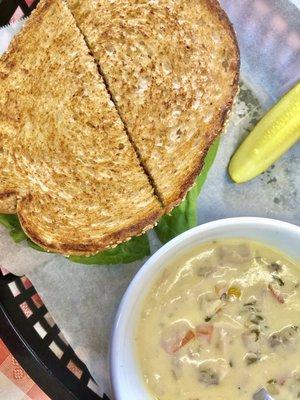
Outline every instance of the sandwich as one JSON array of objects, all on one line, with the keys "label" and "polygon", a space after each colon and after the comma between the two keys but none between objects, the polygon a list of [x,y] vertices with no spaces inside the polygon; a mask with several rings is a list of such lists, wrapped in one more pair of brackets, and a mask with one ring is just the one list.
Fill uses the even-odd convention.
[{"label": "sandwich", "polygon": [[237,91],[239,68],[239,55],[234,33],[229,21],[216,0],[171,1],[119,0],[112,1],[42,0],[22,30],[13,40],[7,52],[0,60],[0,213],[17,214],[23,230],[32,241],[48,251],[69,255],[91,255],[115,246],[147,231],[163,216],[180,203],[194,183],[202,167],[205,156],[211,144],[222,130]]}]

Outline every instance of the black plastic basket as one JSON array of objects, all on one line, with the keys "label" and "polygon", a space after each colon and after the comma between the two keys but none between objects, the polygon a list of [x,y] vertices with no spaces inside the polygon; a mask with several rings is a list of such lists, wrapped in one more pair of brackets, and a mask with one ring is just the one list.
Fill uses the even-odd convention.
[{"label": "black plastic basket", "polygon": [[17,360],[30,376],[51,399],[56,400],[98,400],[102,399],[94,392],[95,384],[86,366],[76,355],[66,340],[44,305],[40,300],[38,295],[31,283],[25,276],[17,277],[12,274],[4,275],[0,269],[0,333],[3,341]]},{"label": "black plastic basket", "polygon": [[[0,267],[0,337],[16,359],[41,389],[53,400],[101,400],[95,392],[96,385],[84,363],[78,358],[47,310],[44,304],[39,300],[39,296],[30,282],[25,276],[21,277],[3,273]],[[38,0],[34,1],[29,8],[25,0],[0,0],[0,27],[9,23],[19,6],[24,16],[28,16],[37,4]],[[102,400],[109,400],[105,395]]]},{"label": "black plastic basket", "polygon": [[32,5],[28,6],[25,0],[0,0],[0,27],[5,25],[8,24],[11,18],[14,14],[16,10],[17,10],[19,6],[24,16],[28,16],[30,13],[36,6],[39,0],[37,0],[33,1]]}]

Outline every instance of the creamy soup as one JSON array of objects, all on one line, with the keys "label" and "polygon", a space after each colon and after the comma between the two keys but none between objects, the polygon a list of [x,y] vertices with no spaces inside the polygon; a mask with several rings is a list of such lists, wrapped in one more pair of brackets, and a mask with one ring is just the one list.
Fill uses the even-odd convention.
[{"label": "creamy soup", "polygon": [[240,239],[235,240],[206,243],[187,255],[171,262],[151,289],[143,304],[141,316],[136,333],[137,356],[145,383],[155,400],[251,400],[258,390],[265,387],[275,400],[294,400],[300,398],[300,265],[290,260],[285,256],[261,244]]}]

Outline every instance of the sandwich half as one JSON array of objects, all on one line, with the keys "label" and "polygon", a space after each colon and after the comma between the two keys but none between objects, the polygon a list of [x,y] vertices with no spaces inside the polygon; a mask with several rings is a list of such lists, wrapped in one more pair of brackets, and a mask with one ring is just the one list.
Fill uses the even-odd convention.
[{"label": "sandwich half", "polygon": [[221,132],[230,110],[238,87],[239,67],[239,54],[234,32],[228,19],[216,0],[96,0],[90,1],[68,0],[69,5],[78,24],[99,66],[109,90],[132,141],[163,205],[166,213],[180,202],[194,182],[202,167],[205,156],[211,143]]},{"label": "sandwich half", "polygon": [[102,78],[71,13],[65,2],[60,0],[42,0],[20,33],[14,38],[7,52],[0,60],[0,213],[17,213],[24,231],[35,242],[47,250],[65,254],[86,255],[95,253],[124,241],[149,229],[162,214],[162,208],[132,146],[116,109],[107,91]]}]

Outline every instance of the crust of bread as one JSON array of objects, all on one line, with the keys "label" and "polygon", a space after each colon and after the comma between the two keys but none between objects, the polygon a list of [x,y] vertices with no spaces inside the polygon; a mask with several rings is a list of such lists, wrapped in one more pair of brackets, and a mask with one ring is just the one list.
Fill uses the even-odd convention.
[{"label": "crust of bread", "polygon": [[[66,255],[83,256],[89,256],[99,252],[99,240],[93,241],[86,241],[83,243],[72,243],[67,241],[63,242],[47,242],[40,236],[36,232],[32,227],[32,226],[22,215],[21,210],[18,215],[22,227],[28,237],[35,243],[50,252],[59,253]],[[132,237],[141,235],[145,233],[154,226],[156,221],[161,217],[161,212],[158,210],[149,215],[134,225],[118,230],[101,238],[101,251],[114,247],[119,244],[130,240]]]},{"label": "crust of bread", "polygon": [[[194,183],[203,165],[204,159],[212,142],[222,131],[238,89],[239,69],[240,63],[238,46],[233,28],[227,16],[216,0],[202,0],[180,1],[162,0],[149,2],[142,0],[132,2],[125,0],[82,2],[76,0],[67,0],[79,27],[83,34],[98,64],[124,123],[141,161],[167,213],[180,203]],[[212,122],[203,125],[203,119],[209,110],[209,104],[203,113],[191,110],[191,99],[201,87],[201,77],[210,79],[220,73],[222,75],[217,83],[222,86],[222,101],[217,100],[213,90],[214,82],[208,88],[212,93],[206,102],[218,103],[218,110],[214,109]],[[207,61],[216,46],[223,49],[229,48],[227,58],[229,67],[226,73],[222,72],[221,60],[215,59],[215,71],[204,68],[197,70],[196,63],[189,64],[188,54],[184,47],[185,40],[192,55],[201,60],[202,53]],[[221,39],[215,46],[211,38],[208,50],[202,50],[201,46],[208,43],[196,37],[198,47],[193,47],[193,34],[199,33],[193,26],[203,10],[204,24],[208,24],[207,35],[212,34],[214,29]],[[179,89],[186,101],[176,106],[177,99],[172,90],[172,84],[185,73],[188,78],[188,89],[184,87]],[[179,110],[184,116],[177,119],[181,134],[177,148],[170,143],[176,131],[176,123],[168,118]],[[194,129],[188,118],[194,121],[199,121],[199,126],[192,134],[192,141],[188,135]],[[189,23],[183,23],[182,28],[179,19],[187,16],[195,19]],[[172,70],[171,74],[157,69],[159,65],[163,65],[167,61],[166,68]],[[172,35],[178,35],[179,40],[172,43]],[[180,55],[185,54],[186,58],[178,62]],[[170,120],[170,126],[170,133],[165,129]],[[186,154],[191,154],[190,160],[186,160]],[[189,76],[190,65],[194,68]],[[149,52],[155,49],[154,55]],[[151,70],[150,79],[147,74]],[[148,52],[150,57],[144,57]],[[169,149],[171,156],[167,156]]]},{"label": "crust of bread", "polygon": [[216,12],[225,25],[227,34],[228,34],[235,46],[236,51],[234,56],[235,74],[232,84],[232,92],[227,102],[220,111],[219,120],[214,129],[210,133],[207,140],[206,146],[201,157],[191,173],[182,184],[177,194],[174,194],[174,196],[166,207],[166,211],[169,212],[180,203],[187,193],[193,186],[204,165],[204,161],[211,145],[218,136],[224,132],[228,120],[236,97],[238,92],[240,73],[240,55],[239,48],[235,32],[233,26],[224,10],[221,7],[217,0],[207,0],[212,11]]},{"label": "crust of bread", "polygon": [[60,0],[42,0],[20,33],[13,40],[7,52],[0,60],[0,213],[17,213],[22,227],[29,238],[47,250],[66,255],[91,255],[141,234],[152,227],[163,211],[131,145],[119,116],[110,98],[96,64],[87,47],[65,2]]}]

